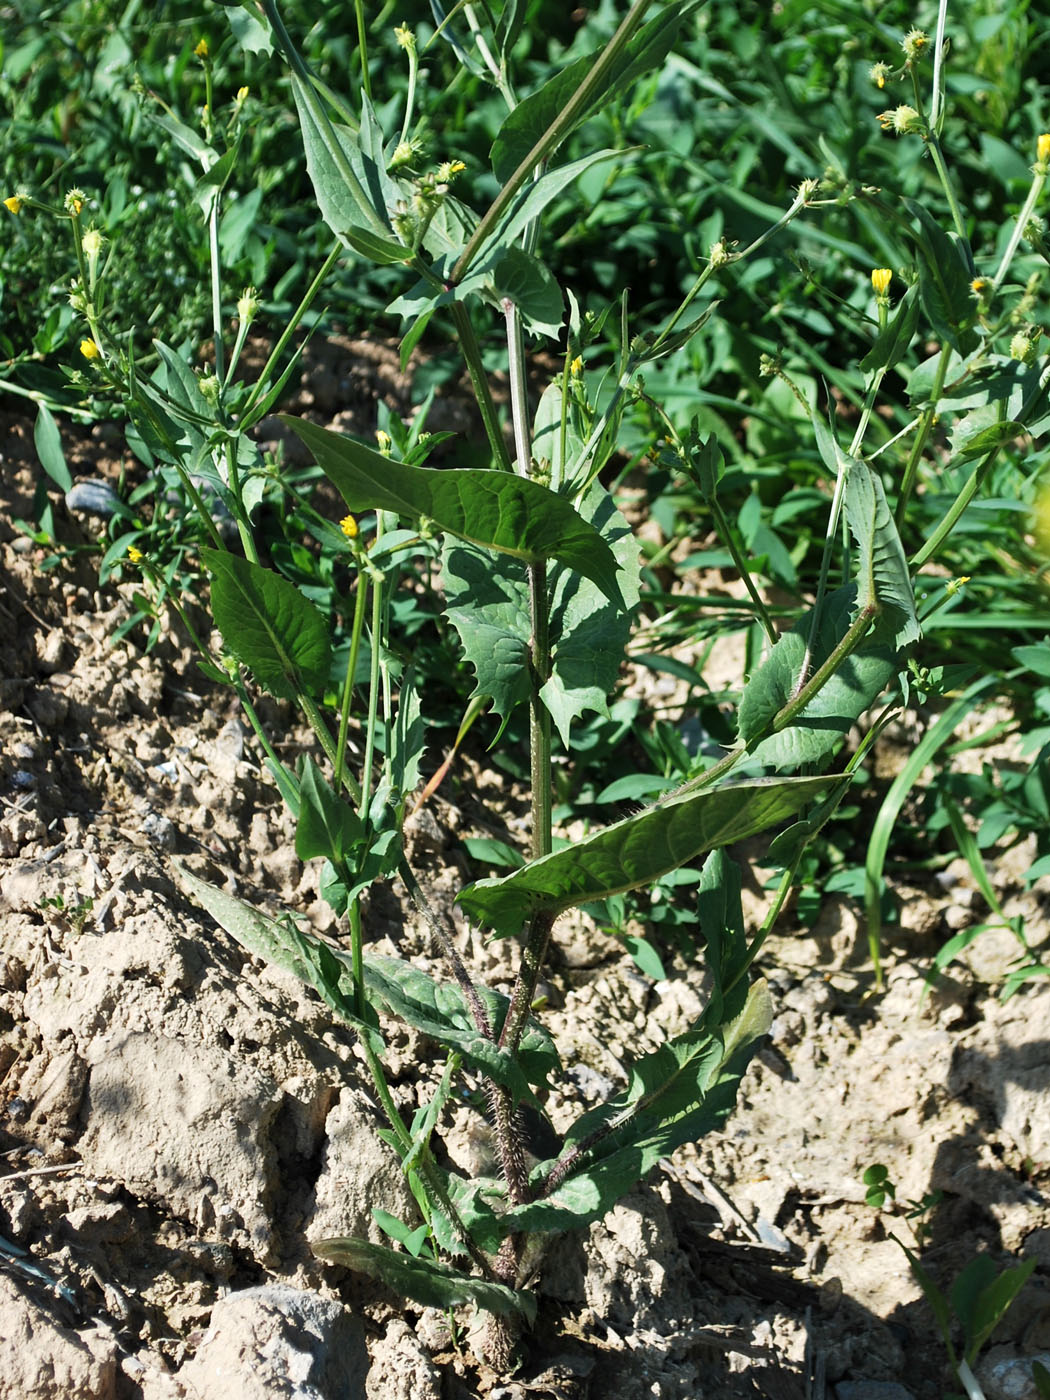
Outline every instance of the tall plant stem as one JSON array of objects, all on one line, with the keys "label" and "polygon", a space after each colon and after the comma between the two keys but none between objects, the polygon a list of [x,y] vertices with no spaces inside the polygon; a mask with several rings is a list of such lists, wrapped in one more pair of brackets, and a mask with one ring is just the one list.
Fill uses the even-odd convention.
[{"label": "tall plant stem", "polygon": [[595,95],[601,92],[611,70],[618,61],[625,46],[640,26],[653,0],[636,0],[597,61],[563,109],[522,160],[482,219],[455,266],[451,276],[452,283],[459,282],[523,185],[532,178],[537,167],[543,164],[583,117]]},{"label": "tall plant stem", "polygon": [[943,389],[953,348],[946,342],[942,347],[928,404],[922,414],[905,469],[895,514],[895,522],[899,530],[902,526],[917,476],[919,463],[935,419],[941,394]]},{"label": "tall plant stem", "polygon": [[496,464],[501,470],[512,471],[512,465],[502,433],[497,412],[482,361],[481,353],[467,307],[460,301],[452,302],[451,311],[453,320],[489,444]]},{"label": "tall plant stem", "polygon": [[358,37],[358,48],[361,73],[362,90],[367,100],[371,100],[371,88],[367,44],[367,33],[365,24],[363,0],[354,0],[354,5]]}]

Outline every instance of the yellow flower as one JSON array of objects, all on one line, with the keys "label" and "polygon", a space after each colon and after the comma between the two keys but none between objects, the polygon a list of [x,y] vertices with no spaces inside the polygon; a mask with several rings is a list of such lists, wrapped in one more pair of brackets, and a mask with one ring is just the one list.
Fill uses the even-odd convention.
[{"label": "yellow flower", "polygon": [[1037,160],[1041,165],[1050,162],[1050,133],[1043,133],[1038,136],[1037,141]]},{"label": "yellow flower", "polygon": [[977,296],[981,296],[988,290],[989,284],[988,279],[981,277],[977,277],[971,281],[970,288],[972,293]]},{"label": "yellow flower", "polygon": [[582,357],[578,355],[570,362],[570,373],[574,378],[578,378],[582,375],[584,364]]},{"label": "yellow flower", "polygon": [[929,42],[929,36],[924,31],[914,28],[905,35],[901,45],[908,59],[913,61],[921,56]]},{"label": "yellow flower", "polygon": [[347,514],[340,522],[340,528],[344,536],[349,540],[357,538],[359,532],[359,528],[356,520],[352,514]]},{"label": "yellow flower", "polygon": [[23,198],[16,194],[16,195],[6,198],[2,201],[6,208],[13,214],[18,214],[22,208],[24,202]]},{"label": "yellow flower", "polygon": [[201,59],[207,58],[209,51],[209,47],[207,39],[202,37],[195,47],[194,54]]},{"label": "yellow flower", "polygon": [[131,563],[137,565],[141,563],[144,557],[143,552],[134,546],[129,546],[127,551],[128,557]]},{"label": "yellow flower", "polygon": [[83,191],[75,187],[66,193],[64,201],[64,206],[67,212],[77,217],[81,213],[86,197]]},{"label": "yellow flower", "polygon": [[877,118],[884,130],[892,130],[897,136],[911,131],[920,131],[922,127],[921,119],[917,110],[906,104],[901,104],[896,108],[879,114]]},{"label": "yellow flower", "polygon": [[877,268],[872,270],[871,275],[871,282],[876,293],[879,297],[883,297],[887,294],[892,278],[892,273],[891,269],[885,268]]},{"label": "yellow flower", "polygon": [[236,104],[241,107],[248,97],[251,89],[246,85],[239,88],[236,94]]},{"label": "yellow flower", "polygon": [[403,24],[395,28],[395,38],[399,46],[408,51],[414,51],[416,47],[416,39],[413,31],[407,25]]},{"label": "yellow flower", "polygon": [[449,182],[466,168],[464,162],[457,160],[453,160],[439,165],[437,171],[437,176],[438,182],[444,184]]},{"label": "yellow flower", "polygon": [[392,443],[391,435],[384,430],[378,429],[375,434],[379,452],[386,456],[389,456]]},{"label": "yellow flower", "polygon": [[869,70],[869,79],[876,84],[879,89],[883,89],[890,74],[890,68],[884,63],[880,62],[873,65]]},{"label": "yellow flower", "polygon": [[81,341],[79,349],[81,354],[87,359],[92,360],[100,357],[101,351],[96,342],[92,339],[88,338]]}]

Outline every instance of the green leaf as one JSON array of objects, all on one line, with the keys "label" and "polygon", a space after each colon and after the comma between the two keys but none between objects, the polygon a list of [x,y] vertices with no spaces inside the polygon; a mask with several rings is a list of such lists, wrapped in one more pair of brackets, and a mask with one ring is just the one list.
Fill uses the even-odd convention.
[{"label": "green leaf", "polygon": [[542,910],[556,915],[573,906],[596,901],[652,882],[702,853],[743,839],[790,817],[827,790],[837,778],[809,777],[745,782],[713,790],[687,791],[578,841],[567,848],[534,861],[508,876],[478,881],[462,892],[458,899],[468,916],[494,928],[498,937],[516,934],[533,915]]},{"label": "green leaf", "polygon": [[[367,231],[382,237],[374,226],[376,220],[387,227],[387,197],[390,181],[384,176],[380,180],[373,161],[370,173],[376,177],[370,187],[363,165],[358,135],[345,125],[329,120],[319,121],[314,109],[316,103],[323,106],[324,100],[315,90],[308,89],[294,69],[289,69],[289,79],[300,122],[308,172],[322,217],[333,233],[344,242],[349,243],[348,230]],[[347,169],[357,178],[358,185],[374,199],[371,206],[364,205],[346,178]]]},{"label": "green leaf", "polygon": [[197,876],[179,861],[172,861],[179,885],[192,900],[201,906],[248,952],[288,972],[315,990],[334,1013],[368,1039],[376,1053],[383,1053],[383,1042],[374,1026],[363,1021],[356,1015],[352,991],[346,991],[347,971],[337,951],[297,926],[291,919],[275,920]]},{"label": "green leaf", "polygon": [[[629,1086],[613,1099],[579,1118],[567,1134],[563,1155],[583,1147],[579,1165],[545,1199],[512,1209],[500,1220],[503,1229],[542,1232],[578,1228],[602,1216],[662,1159],[684,1143],[694,1141],[724,1124],[736,1100],[739,1083],[750,1059],[772,1023],[772,1009],[765,983],[759,980],[749,989],[741,982],[733,1019],[719,1027],[705,1012],[692,1030],[673,1039],[632,1065]],[[601,1133],[600,1139],[587,1150],[588,1142]]]},{"label": "green leaf", "polygon": [[296,854],[303,861],[318,857],[338,862],[346,859],[353,845],[362,839],[364,833],[360,819],[352,807],[330,787],[311,758],[306,756],[299,788],[300,808],[295,837]]},{"label": "green leaf", "polygon": [[583,451],[584,441],[577,428],[577,409],[571,401],[564,402],[561,381],[556,379],[543,391],[535,416],[532,434],[532,451],[536,460],[550,463],[552,488],[558,490],[562,485],[566,463],[575,459]]},{"label": "green leaf", "polygon": [[[509,1089],[516,1099],[537,1103],[529,1085],[546,1086],[560,1067],[558,1053],[549,1035],[535,1021],[529,1020],[516,1057],[501,1049],[477,1030],[458,984],[438,981],[399,958],[370,955],[365,958],[365,981],[372,1001],[446,1047],[457,1051],[472,1068]],[[502,1026],[507,1010],[508,998],[480,987],[478,993],[494,1029]]]},{"label": "green leaf", "polygon": [[397,1243],[401,1243],[412,1257],[418,1258],[423,1245],[430,1233],[430,1229],[426,1222],[413,1229],[388,1212],[379,1208],[373,1208],[372,1215],[376,1222],[384,1232]]},{"label": "green leaf", "polygon": [[977,343],[977,337],[972,328],[978,314],[970,285],[975,275],[972,254],[968,246],[954,232],[945,232],[923,204],[906,198],[903,204],[921,225],[921,232],[915,239],[921,258],[919,286],[923,307],[933,329],[963,355],[970,353]]},{"label": "green leaf", "polygon": [[68,492],[73,487],[73,480],[64,456],[58,426],[52,414],[44,403],[40,401],[34,427],[34,445],[43,470],[61,491]]},{"label": "green leaf", "polygon": [[232,654],[251,670],[259,684],[276,696],[292,700],[299,693],[321,696],[329,675],[331,651],[326,622],[318,609],[303,596],[294,585],[272,571],[225,551],[206,548],[200,554],[212,577],[212,606],[216,624]]},{"label": "green leaf", "polygon": [[1037,1262],[1033,1257],[1016,1267],[1006,1269],[995,1278],[995,1265],[989,1260],[991,1277],[983,1270],[980,1276],[984,1281],[975,1297],[967,1290],[965,1297],[967,1310],[965,1318],[957,1300],[956,1288],[974,1265],[979,1264],[980,1257],[963,1271],[951,1293],[952,1303],[963,1322],[966,1345],[965,1353],[967,1361],[972,1363],[1034,1270]]},{"label": "green leaf", "polygon": [[[893,644],[900,649],[917,640],[921,634],[914,603],[914,593],[902,544],[879,477],[866,463],[851,458],[845,487],[844,502],[846,517],[859,549],[857,568],[858,587],[857,608],[862,610],[874,605],[883,613],[893,633]],[[880,634],[885,630],[881,618],[877,628]]]},{"label": "green leaf", "polygon": [[[580,515],[597,529],[619,565],[620,600],[613,601],[589,579],[556,564],[549,579],[552,671],[540,694],[553,719],[567,748],[571,721],[587,710],[608,714],[607,697],[616,684],[620,664],[630,633],[630,612],[638,600],[638,553],[633,535],[608,493],[596,484],[580,505]],[[531,633],[527,571],[514,561],[503,560],[494,568],[490,557],[467,545],[447,543],[443,555],[442,576],[446,594],[446,614],[459,634],[467,661],[474,667],[478,681],[473,695],[490,695],[495,712],[505,719],[517,705],[529,699],[529,641]]]},{"label": "green leaf", "polygon": [[463,1274],[445,1265],[422,1259],[359,1238],[345,1237],[312,1242],[311,1249],[320,1258],[352,1269],[379,1280],[398,1294],[422,1305],[444,1310],[471,1302],[489,1312],[505,1316],[518,1314],[530,1323],[535,1319],[536,1306],[535,1295]]},{"label": "green leaf", "polygon": [[508,248],[492,270],[492,285],[495,296],[501,300],[506,298],[517,307],[521,315],[525,329],[534,334],[542,334],[556,339],[560,335],[564,313],[564,302],[559,285],[547,267],[536,257],[520,248]]},{"label": "green leaf", "polygon": [[345,226],[341,235],[351,248],[379,266],[410,262],[412,258],[412,251],[392,238],[385,237],[369,229],[353,226]]},{"label": "green leaf", "polygon": [[[601,51],[596,51],[580,58],[552,78],[539,90],[518,103],[504,122],[491,148],[490,157],[497,182],[504,185],[566,106],[597,62]],[[562,139],[602,106],[611,92],[623,93],[629,84],[642,73],[662,65],[676,38],[681,20],[695,5],[683,9],[672,7],[644,26],[625,47],[619,59],[609,70],[602,86],[596,89],[578,115],[576,123],[565,130]]]},{"label": "green leaf", "polygon": [[589,578],[611,599],[619,597],[614,554],[596,528],[581,517],[568,501],[527,478],[496,470],[438,469],[407,466],[358,443],[299,419],[281,417],[313,453],[322,469],[340,492],[350,510],[384,509],[416,521],[429,521],[433,527],[529,563],[555,558]]},{"label": "green leaf", "polygon": [[1050,1400],[1050,1371],[1040,1361],[1036,1360],[1032,1362],[1032,1377],[1035,1383],[1037,1392],[1041,1400]]},{"label": "green leaf", "polygon": [[[780,771],[806,764],[826,764],[851,728],[891,682],[898,668],[894,651],[869,641],[852,653],[789,726],[757,743],[751,752],[753,758]],[[807,650],[812,615],[811,611],[801,618],[793,630],[781,636],[744,690],[737,716],[740,740],[749,745],[770,726],[774,718],[794,694]],[[834,591],[825,601],[811,662],[811,672],[820,666],[849,629],[856,591],[850,587]]]},{"label": "green leaf", "polygon": [[872,374],[880,370],[887,371],[895,366],[907,352],[913,338],[918,319],[919,303],[917,287],[913,286],[908,288],[886,325],[879,333],[871,349],[861,362],[860,367],[866,374]]},{"label": "green leaf", "polygon": [[257,18],[242,7],[230,9],[228,15],[231,31],[244,52],[271,55],[273,51],[273,45],[268,31]]},{"label": "green leaf", "polygon": [[658,951],[651,942],[635,935],[626,934],[623,939],[624,944],[636,965],[643,974],[655,981],[666,980],[667,975]]}]

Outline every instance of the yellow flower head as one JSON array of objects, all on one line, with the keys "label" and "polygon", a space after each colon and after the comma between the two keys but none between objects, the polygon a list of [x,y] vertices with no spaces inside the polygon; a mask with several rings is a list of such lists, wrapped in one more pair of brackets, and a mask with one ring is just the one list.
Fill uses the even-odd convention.
[{"label": "yellow flower head", "polygon": [[912,28],[905,36],[901,46],[908,60],[913,61],[921,56],[929,44],[929,36],[924,31]]},{"label": "yellow flower head", "polygon": [[1050,133],[1043,133],[1038,136],[1037,141],[1037,161],[1041,164],[1045,164],[1050,161]]},{"label": "yellow flower head", "polygon": [[206,58],[209,53],[209,46],[206,38],[202,37],[195,47],[194,54],[198,57],[202,59]]},{"label": "yellow flower head", "polygon": [[981,298],[987,295],[991,290],[991,284],[988,278],[982,277],[978,277],[971,280],[970,289],[974,296]]},{"label": "yellow flower head", "polygon": [[879,89],[883,89],[890,74],[890,70],[887,64],[880,62],[873,65],[869,70],[869,78]]},{"label": "yellow flower head", "polygon": [[395,38],[399,46],[408,51],[414,51],[416,47],[416,39],[414,33],[405,23],[394,28]]},{"label": "yellow flower head", "polygon": [[243,86],[238,89],[236,96],[236,105],[239,107],[243,105],[250,93],[250,88],[247,86]]},{"label": "yellow flower head", "polygon": [[101,350],[97,344],[93,339],[88,338],[81,341],[79,346],[80,352],[86,359],[93,360],[99,358],[101,354]]},{"label": "yellow flower head", "polygon": [[879,297],[883,297],[887,294],[892,278],[892,273],[891,269],[885,268],[877,268],[872,270],[871,275],[872,286]]},{"label": "yellow flower head", "polygon": [[13,214],[18,214],[22,209],[24,202],[23,198],[17,194],[6,198],[2,201],[6,208]]},{"label": "yellow flower head", "polygon": [[85,193],[76,187],[67,192],[64,201],[64,206],[67,212],[75,216],[79,216],[83,208],[86,198]]},{"label": "yellow flower head", "polygon": [[340,522],[340,528],[344,536],[349,540],[353,540],[358,537],[359,529],[356,519],[352,514],[347,514]]},{"label": "yellow flower head", "polygon": [[375,435],[379,451],[385,456],[389,456],[392,443],[391,435],[384,430],[378,429]]},{"label": "yellow flower head", "polygon": [[917,110],[909,105],[901,104],[897,108],[878,114],[878,120],[884,130],[891,131],[897,136],[912,131],[920,131],[922,127],[921,119]]},{"label": "yellow flower head", "polygon": [[137,565],[141,563],[144,557],[143,552],[134,546],[129,546],[127,551],[128,557],[131,563]]},{"label": "yellow flower head", "polygon": [[578,378],[582,376],[584,365],[582,357],[578,355],[570,362],[570,373],[574,378]]},{"label": "yellow flower head", "polygon": [[437,179],[440,184],[448,184],[452,179],[466,168],[465,164],[461,161],[457,160],[453,160],[439,165],[437,171]]}]

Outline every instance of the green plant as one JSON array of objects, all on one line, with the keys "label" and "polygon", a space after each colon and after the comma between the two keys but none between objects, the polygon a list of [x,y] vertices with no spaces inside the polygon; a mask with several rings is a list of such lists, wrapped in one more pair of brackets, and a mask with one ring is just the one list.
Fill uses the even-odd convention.
[{"label": "green plant", "polygon": [[[519,100],[513,64],[528,9],[461,6],[440,25],[474,80],[488,82],[506,110],[476,192],[481,212],[457,196],[468,174],[448,131],[436,164],[423,145],[417,35],[406,25],[396,30],[407,78],[399,111],[373,103],[367,42],[359,35],[360,95],[352,104],[304,62],[272,0],[260,16],[229,6],[241,43],[283,57],[317,205],[335,240],[252,383],[235,374],[260,300],[250,287],[230,306],[222,264],[222,198],[239,160],[240,124],[207,111],[200,131],[166,114],[164,130],[200,171],[194,187],[205,230],[213,352],[202,374],[180,348],[159,339],[146,372],[114,302],[84,193],[70,190],[61,209],[21,192],[8,201],[66,222],[78,263],[72,306],[87,328],[79,386],[121,399],[148,464],[192,506],[224,656],[214,657],[141,534],[114,538],[163,593],[200,646],[206,675],[235,687],[296,825],[298,857],[324,861],[320,887],[346,924],[345,943],[335,947],[289,919],[271,919],[183,868],[185,890],[247,947],[296,973],[357,1031],[387,1125],[423,1222],[382,1223],[403,1251],[354,1239],[317,1242],[318,1254],[376,1274],[418,1301],[450,1306],[471,1300],[495,1315],[486,1346],[497,1365],[509,1363],[513,1320],[535,1312],[526,1284],[543,1237],[597,1220],[664,1155],[723,1122],[770,1016],[768,993],[751,969],[812,844],[836,812],[908,680],[907,655],[921,635],[913,575],[950,538],[1007,444],[1046,419],[1045,370],[1032,343],[1010,359],[999,343],[1033,307],[1027,284],[1002,312],[993,307],[1046,176],[1050,137],[1040,137],[1030,199],[1008,229],[1009,249],[982,291],[939,138],[944,121],[943,6],[927,117],[918,92],[930,40],[909,32],[898,76],[916,95],[896,124],[929,151],[953,228],[947,233],[917,199],[894,205],[832,168],[823,183],[806,177],[766,223],[764,206],[740,246],[717,230],[661,307],[636,310],[623,290],[595,311],[554,274],[549,222],[574,200],[574,237],[594,221],[579,185],[630,166],[634,154],[620,144],[596,149],[583,138],[619,121],[620,95],[662,70],[695,6],[637,1],[601,47],[581,53]],[[640,624],[639,544],[606,487],[640,423],[658,432],[656,476],[703,512],[746,590],[748,684],[730,714],[709,706],[720,743],[692,751],[658,721],[645,734],[653,773],[614,793],[657,800],[572,842],[555,846],[555,752],[611,745],[599,732],[624,657],[642,626],[646,645],[679,604],[651,589]],[[517,1108],[542,1106],[561,1069],[556,1048],[533,1011],[557,916],[575,906],[598,906],[612,926],[623,926],[625,896],[691,882],[711,983],[710,1001],[692,1028],[632,1063],[628,1086],[572,1125],[556,1156],[529,1167]],[[487,467],[426,467],[435,440],[388,425],[377,447],[287,418],[349,510],[339,526],[315,512],[296,479],[260,456],[251,432],[276,406],[295,364],[294,342],[339,263],[350,256],[399,280],[403,360],[441,317],[452,322],[485,434]],[[509,998],[477,985],[458,953],[447,913],[433,907],[404,853],[403,824],[422,775],[428,681],[394,635],[403,579],[440,560],[444,619],[476,681],[462,703],[457,743],[486,707],[503,737],[526,714],[531,837],[510,874],[478,879],[458,894],[461,910],[495,937],[521,939],[519,970]],[[847,446],[816,404],[817,378],[765,349],[740,377],[756,408],[746,455],[724,420],[661,399],[660,368],[705,341],[732,338],[712,294],[717,283],[731,295],[802,215],[860,204],[879,250],[891,249],[904,294],[891,305],[892,269],[867,267],[848,322],[864,352],[836,381],[855,407]],[[444,954],[445,980],[366,952],[360,897],[375,881],[400,879]],[[429,1144],[464,1069],[485,1081],[502,1174],[478,1181],[444,1169]],[[406,1122],[384,1072],[383,1017],[403,1019],[442,1048],[446,1061],[430,1101]],[[764,925],[749,937],[740,904],[741,874],[724,847],[790,820],[769,852],[783,873]],[[961,477],[908,563],[904,546],[932,434],[945,415],[952,420],[951,466]],[[282,761],[253,703],[256,686],[298,706],[318,746],[293,767]],[[941,348],[909,372],[905,438],[887,433],[876,410],[884,386],[931,333]],[[753,458],[789,453],[804,465],[801,498],[772,513],[762,491],[781,480]],[[560,364],[533,407],[528,399],[525,335],[558,342]],[[507,443],[479,331],[501,326],[513,445]],[[792,520],[819,501],[829,517],[789,548]],[[264,564],[257,510],[268,498],[281,525]],[[880,706],[841,772],[829,773],[854,724]],[[646,971],[663,970],[646,939],[631,948]],[[888,448],[903,441],[899,474],[883,470]],[[336,601],[338,570],[353,576],[352,594]],[[771,605],[770,586],[791,589],[794,603]],[[218,501],[234,527],[225,534],[212,518]]]},{"label": "green plant", "polygon": [[[913,1234],[914,1250],[890,1233],[908,1259],[909,1265],[931,1308],[949,1356],[950,1363],[969,1400],[984,1400],[984,1394],[972,1370],[978,1355],[1035,1268],[1034,1258],[1000,1271],[986,1254],[979,1254],[967,1263],[944,1294],[919,1258],[930,1231],[929,1213],[939,1204],[942,1193],[936,1191],[917,1202],[909,1202],[903,1217]],[[889,1203],[899,1212],[895,1187],[884,1164],[875,1164],[864,1172],[867,1204],[880,1211]]]}]

